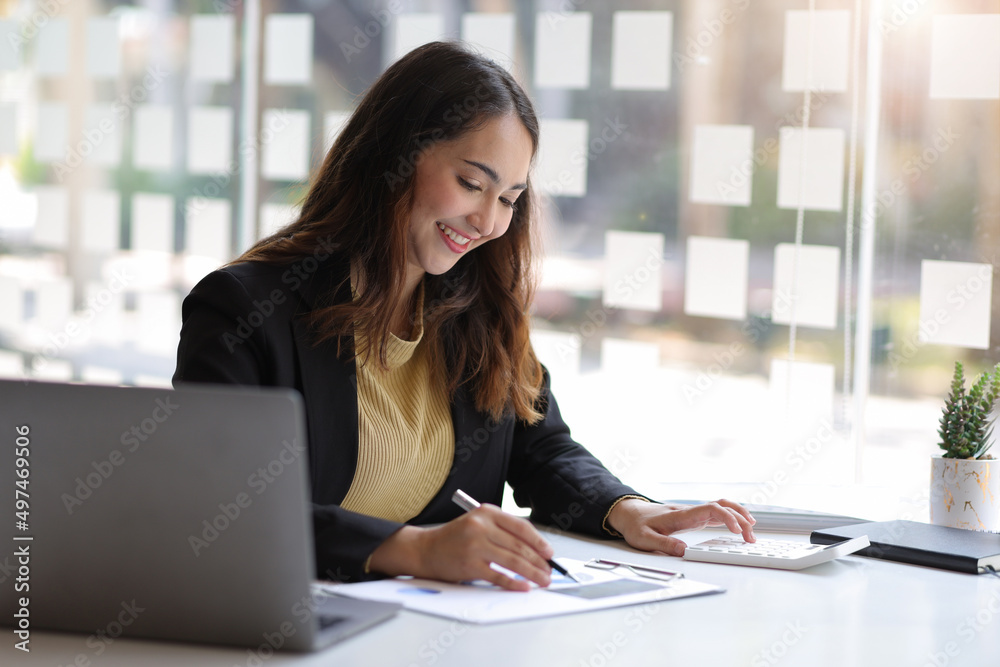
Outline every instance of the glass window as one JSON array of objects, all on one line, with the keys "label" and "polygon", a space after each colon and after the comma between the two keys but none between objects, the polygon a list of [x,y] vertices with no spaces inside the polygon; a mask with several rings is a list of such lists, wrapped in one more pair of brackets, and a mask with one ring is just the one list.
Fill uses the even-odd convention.
[{"label": "glass window", "polygon": [[191,1],[187,2],[1,3],[0,23],[0,376],[167,386],[173,368],[182,298],[199,278],[294,217],[314,173],[357,98],[395,57],[432,39],[465,39],[512,70],[534,98],[543,129],[531,187],[543,194],[541,282],[534,308],[534,346],[554,376],[554,391],[576,436],[625,480],[668,498],[708,492],[717,483],[742,501],[838,508],[845,487],[887,515],[926,518],[927,458],[936,451],[937,422],[955,359],[977,373],[1000,359],[997,252],[1000,229],[1000,13],[990,0],[942,3],[817,1],[813,10],[792,2],[490,2]]}]

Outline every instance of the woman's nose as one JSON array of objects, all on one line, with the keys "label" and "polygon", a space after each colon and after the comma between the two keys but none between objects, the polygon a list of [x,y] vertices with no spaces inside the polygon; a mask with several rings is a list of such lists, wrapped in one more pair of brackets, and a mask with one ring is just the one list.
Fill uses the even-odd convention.
[{"label": "woman's nose", "polygon": [[478,209],[467,216],[467,222],[483,237],[489,237],[492,233],[495,227],[496,206],[495,203],[485,202]]}]

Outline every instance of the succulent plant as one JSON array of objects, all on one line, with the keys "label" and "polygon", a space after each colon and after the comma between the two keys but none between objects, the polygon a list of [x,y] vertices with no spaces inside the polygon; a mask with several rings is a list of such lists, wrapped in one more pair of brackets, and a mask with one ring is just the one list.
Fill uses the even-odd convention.
[{"label": "succulent plant", "polygon": [[966,391],[963,365],[956,361],[950,393],[945,403],[939,429],[940,440],[939,445],[945,452],[944,457],[967,459],[993,458],[986,453],[992,443],[993,421],[992,411],[1000,393],[1000,364],[979,376],[970,388]]}]

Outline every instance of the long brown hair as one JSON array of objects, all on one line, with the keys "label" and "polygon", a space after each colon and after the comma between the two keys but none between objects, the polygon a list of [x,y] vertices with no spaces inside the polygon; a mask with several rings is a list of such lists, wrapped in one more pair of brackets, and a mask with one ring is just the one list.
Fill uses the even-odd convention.
[{"label": "long brown hair", "polygon": [[[315,309],[310,317],[319,341],[336,338],[340,349],[357,358],[352,342],[355,327],[370,341],[379,363],[385,368],[391,317],[402,294],[408,251],[407,235],[416,167],[423,152],[436,142],[453,140],[497,117],[515,113],[530,135],[534,154],[538,146],[538,124],[530,99],[507,70],[456,43],[434,42],[417,48],[390,66],[365,94],[317,172],[298,219],[245,251],[235,262],[254,261],[286,263],[311,255],[321,239],[350,260],[364,289],[356,300]],[[532,219],[535,213],[530,182],[518,200],[507,233],[471,251],[445,274],[424,276],[424,323],[433,371],[442,374],[451,397],[461,386],[470,392],[477,409],[497,419],[510,414],[532,424],[541,418],[539,399],[544,374],[529,342],[529,307],[533,292]]]}]

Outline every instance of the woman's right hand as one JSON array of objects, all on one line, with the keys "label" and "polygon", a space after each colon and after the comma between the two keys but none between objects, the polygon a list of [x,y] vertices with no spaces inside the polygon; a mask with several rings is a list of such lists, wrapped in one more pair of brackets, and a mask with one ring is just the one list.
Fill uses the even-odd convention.
[{"label": "woman's right hand", "polygon": [[[453,582],[483,579],[508,590],[527,591],[530,587],[528,580],[544,587],[550,583],[551,569],[546,561],[553,556],[553,549],[527,520],[507,514],[495,505],[484,504],[478,508],[440,526],[432,527],[405,526],[391,536],[376,549],[370,560],[370,570],[393,576],[407,575]],[[492,562],[524,577],[516,580],[492,568]]]}]

